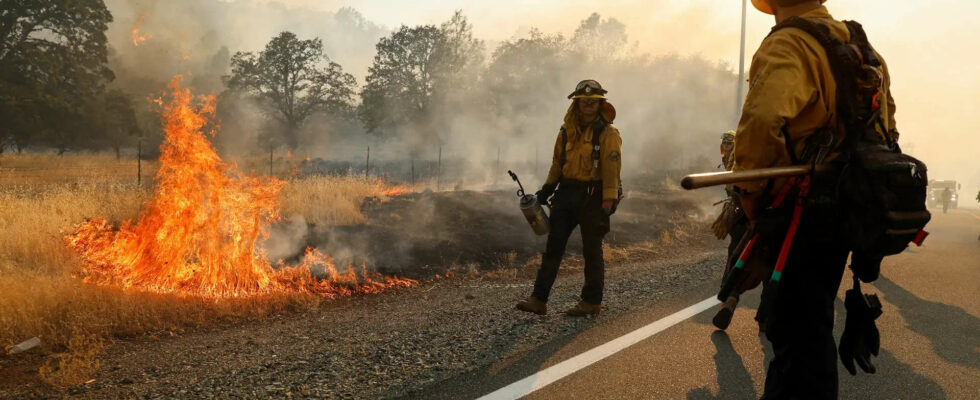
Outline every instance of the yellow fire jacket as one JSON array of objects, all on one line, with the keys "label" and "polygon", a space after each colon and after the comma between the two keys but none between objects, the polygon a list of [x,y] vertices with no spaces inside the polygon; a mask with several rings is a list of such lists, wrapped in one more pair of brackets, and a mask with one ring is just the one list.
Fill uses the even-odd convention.
[{"label": "yellow fire jacket", "polygon": [[[822,127],[837,126],[837,89],[825,50],[817,40],[805,32],[796,28],[784,28],[774,33],[764,40],[752,59],[749,75],[750,85],[735,138],[735,171],[788,165],[792,163],[784,140],[789,136],[797,157],[802,153],[807,138]],[[895,103],[890,91],[890,79],[883,57],[882,62],[883,85],[882,96],[888,100],[880,103],[886,134],[897,140],[894,115]],[[802,17],[829,27],[833,35],[845,41],[851,38],[845,23],[834,20],[824,6],[805,13]],[[759,181],[738,184],[738,188],[751,192],[761,190],[767,183]],[[838,144],[843,140],[844,133],[840,132],[834,135]],[[832,160],[835,155],[830,155],[826,161]]]},{"label": "yellow fire jacket", "polygon": [[593,148],[592,144],[593,134],[591,124],[584,132],[580,130],[576,114],[575,102],[570,106],[564,119],[564,127],[567,137],[565,148],[566,160],[564,166],[561,165],[562,143],[562,136],[559,131],[554,148],[553,161],[545,184],[552,184],[557,182],[561,179],[570,179],[587,182],[602,181],[602,200],[613,200],[618,199],[618,191],[620,184],[622,142],[619,131],[612,123],[616,115],[615,109],[607,100],[600,111],[605,120],[609,123],[600,135],[600,161],[598,170],[593,169]]}]

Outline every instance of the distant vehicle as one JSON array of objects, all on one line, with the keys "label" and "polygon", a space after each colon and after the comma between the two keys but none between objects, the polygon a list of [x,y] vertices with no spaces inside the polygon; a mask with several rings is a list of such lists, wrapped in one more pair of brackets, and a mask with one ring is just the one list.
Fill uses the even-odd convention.
[{"label": "distant vehicle", "polygon": [[931,180],[927,189],[927,207],[942,207],[943,195],[944,190],[949,189],[951,194],[949,207],[954,209],[957,208],[959,196],[957,191],[962,187],[954,180]]}]

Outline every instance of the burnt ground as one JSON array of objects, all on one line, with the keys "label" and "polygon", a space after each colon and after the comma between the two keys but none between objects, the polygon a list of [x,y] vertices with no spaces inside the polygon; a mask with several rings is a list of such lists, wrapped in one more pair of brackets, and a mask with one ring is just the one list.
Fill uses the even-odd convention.
[{"label": "burnt ground", "polygon": [[101,358],[101,370],[90,384],[63,389],[46,387],[35,378],[41,355],[0,359],[0,398],[57,397],[88,398],[259,398],[275,397],[362,398],[420,397],[423,389],[465,373],[520,358],[539,346],[567,341],[596,324],[611,321],[719,277],[725,243],[711,237],[702,213],[708,200],[681,193],[632,193],[613,219],[613,230],[608,237],[606,298],[601,316],[582,319],[566,318],[560,311],[575,304],[581,283],[580,240],[574,234],[569,247],[570,258],[554,288],[548,316],[535,316],[515,311],[512,304],[529,294],[536,266],[534,259],[543,247],[544,238],[534,236],[519,213],[513,193],[447,192],[414,194],[364,205],[369,222],[361,226],[336,228],[312,227],[307,239],[314,244],[370,254],[372,265],[407,276],[424,277],[455,270],[451,278],[426,279],[418,286],[380,294],[325,302],[314,310],[269,316],[260,320],[222,322],[170,332],[155,332],[136,337],[114,339]]},{"label": "burnt ground", "polygon": [[[323,227],[311,225],[306,240],[308,245],[322,249],[336,258],[340,265],[365,263],[383,272],[418,278],[427,278],[448,268],[488,270],[499,268],[502,262],[523,264],[527,260],[538,256],[544,247],[546,237],[534,234],[519,211],[517,197],[510,191],[485,192],[457,191],[453,192],[427,192],[398,196],[386,201],[370,198],[361,209],[369,220],[367,224],[341,227]],[[705,219],[703,205],[711,201],[702,193],[661,192],[631,192],[612,219],[612,229],[606,239],[608,246],[625,248],[670,234],[695,220]],[[573,254],[581,254],[581,242],[574,233],[567,250]]]}]

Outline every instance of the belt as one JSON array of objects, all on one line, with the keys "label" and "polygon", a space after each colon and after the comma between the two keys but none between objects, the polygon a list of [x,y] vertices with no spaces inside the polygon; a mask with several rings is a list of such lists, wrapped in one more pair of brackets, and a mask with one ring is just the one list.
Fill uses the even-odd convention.
[{"label": "belt", "polygon": [[602,180],[594,181],[583,181],[572,179],[561,179],[559,182],[560,186],[573,189],[585,189],[598,187],[602,186]]}]

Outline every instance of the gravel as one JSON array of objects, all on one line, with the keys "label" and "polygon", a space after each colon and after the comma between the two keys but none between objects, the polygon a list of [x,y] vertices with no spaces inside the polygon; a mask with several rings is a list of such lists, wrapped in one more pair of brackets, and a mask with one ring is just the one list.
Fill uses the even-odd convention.
[{"label": "gravel", "polygon": [[190,330],[176,336],[148,337],[115,341],[103,357],[101,371],[93,383],[59,391],[34,383],[10,389],[0,389],[0,397],[26,398],[30,396],[88,398],[371,398],[418,397],[421,389],[432,384],[505,359],[518,356],[552,340],[586,330],[598,322],[640,309],[703,283],[707,279],[716,279],[723,254],[723,243],[698,236],[685,245],[671,244],[671,254],[631,264],[609,265],[606,282],[607,299],[601,316],[577,319],[566,317],[560,312],[576,303],[582,279],[581,268],[565,268],[556,284],[546,317],[514,311],[513,305],[531,292],[532,278],[459,277],[427,282],[419,286],[376,295],[328,302],[315,311],[272,316],[260,321],[212,326]]}]

